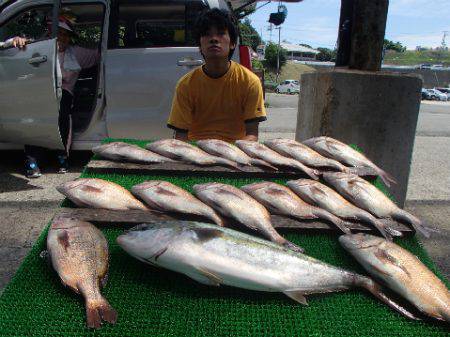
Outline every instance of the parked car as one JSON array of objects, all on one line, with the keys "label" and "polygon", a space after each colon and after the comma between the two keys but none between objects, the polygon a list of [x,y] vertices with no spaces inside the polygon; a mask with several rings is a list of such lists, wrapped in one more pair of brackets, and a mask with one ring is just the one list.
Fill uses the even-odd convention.
[{"label": "parked car", "polygon": [[428,89],[431,95],[433,100],[443,101],[447,101],[447,95],[436,89]]},{"label": "parked car", "polygon": [[[99,65],[81,72],[74,90],[74,136],[73,149],[87,150],[98,144],[104,137],[119,138],[155,139],[170,137],[172,132],[166,125],[176,83],[186,73],[204,62],[195,43],[192,32],[195,19],[203,9],[215,7],[232,10],[234,6],[242,6],[242,0],[169,0],[153,1],[131,0],[62,0],[61,8],[74,14],[77,20],[74,26],[78,34],[78,45],[99,49],[102,59]],[[13,36],[22,35],[34,40],[22,51],[12,47],[0,49],[0,147],[9,148],[13,145],[28,144],[54,149],[63,149],[58,127],[58,112],[61,93],[61,80],[56,60],[56,31],[49,37],[47,20],[56,21],[61,10],[52,10],[60,1],[48,0],[12,0],[0,4],[0,40],[4,41]],[[248,47],[238,45],[232,59],[251,69]]]},{"label": "parked car", "polygon": [[299,82],[295,80],[285,80],[277,86],[275,91],[278,93],[283,93],[292,94],[299,93],[300,91],[300,89]]},{"label": "parked car", "polygon": [[450,86],[449,88],[440,87],[436,88],[434,88],[441,92],[445,94],[446,94],[448,102],[449,100],[450,102]]},{"label": "parked car", "polygon": [[422,88],[421,91],[421,99],[424,100],[431,100],[432,98],[432,94],[427,90],[429,89]]}]

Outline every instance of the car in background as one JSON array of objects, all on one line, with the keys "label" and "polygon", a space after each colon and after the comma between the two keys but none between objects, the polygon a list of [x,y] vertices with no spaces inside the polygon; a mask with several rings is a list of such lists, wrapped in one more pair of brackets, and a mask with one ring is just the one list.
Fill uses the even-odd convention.
[{"label": "car in background", "polygon": [[432,94],[427,90],[429,89],[422,88],[421,91],[421,99],[424,100],[432,100]]},{"label": "car in background", "polygon": [[300,91],[300,86],[298,81],[296,80],[285,80],[277,86],[275,90],[277,94],[278,93],[282,93],[293,94],[297,93],[297,95]]},{"label": "car in background", "polygon": [[441,92],[447,95],[447,100],[450,101],[450,87],[446,88],[442,87],[437,87],[439,88],[434,88]]},{"label": "car in background", "polygon": [[437,89],[433,88],[435,89],[428,89],[432,97],[432,100],[445,101],[447,101],[447,95],[444,93],[443,93]]}]

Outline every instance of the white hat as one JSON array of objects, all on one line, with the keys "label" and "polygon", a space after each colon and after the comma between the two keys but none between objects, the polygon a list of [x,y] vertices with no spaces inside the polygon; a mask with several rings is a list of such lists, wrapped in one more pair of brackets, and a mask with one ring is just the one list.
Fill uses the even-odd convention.
[{"label": "white hat", "polygon": [[58,22],[58,27],[62,28],[72,33],[74,33],[73,29],[65,22],[60,20]]}]

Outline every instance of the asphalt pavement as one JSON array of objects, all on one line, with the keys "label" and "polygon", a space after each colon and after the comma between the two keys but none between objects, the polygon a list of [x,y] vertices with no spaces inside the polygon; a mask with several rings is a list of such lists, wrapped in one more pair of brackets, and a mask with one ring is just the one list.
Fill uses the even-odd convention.
[{"label": "asphalt pavement", "polygon": [[[24,178],[22,170],[23,154],[19,151],[0,151],[2,158],[0,165],[0,224],[0,292],[9,281],[43,229],[51,219],[63,198],[56,190],[55,186],[78,177],[90,157],[89,152],[76,152],[71,158],[71,171],[64,175],[57,174],[55,155],[50,153],[46,162],[42,164],[43,175],[40,179],[31,180]],[[450,159],[450,103],[437,103],[432,102],[422,104],[419,117],[407,197],[406,208],[427,222],[441,229],[441,233],[430,239],[421,238],[425,247],[448,279],[450,275],[450,244]],[[261,125],[261,139],[280,137],[294,138],[297,114],[298,96],[268,94],[266,100],[269,104],[267,121]]]}]

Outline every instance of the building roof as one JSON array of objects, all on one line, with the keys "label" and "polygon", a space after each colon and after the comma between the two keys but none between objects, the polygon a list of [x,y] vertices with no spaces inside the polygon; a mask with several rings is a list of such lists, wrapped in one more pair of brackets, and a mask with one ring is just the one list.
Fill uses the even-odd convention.
[{"label": "building roof", "polygon": [[281,47],[289,52],[294,52],[309,53],[316,54],[320,53],[318,50],[311,48],[303,46],[285,43],[281,43]]}]

